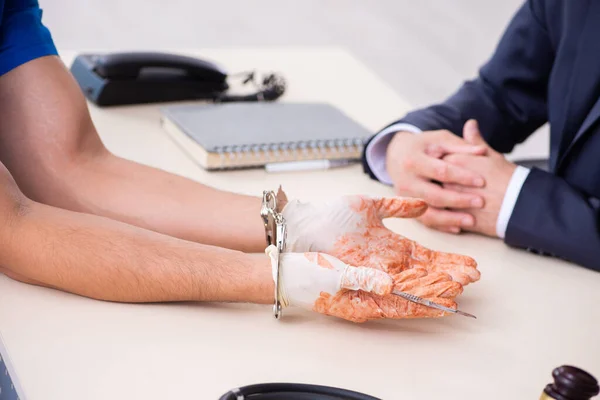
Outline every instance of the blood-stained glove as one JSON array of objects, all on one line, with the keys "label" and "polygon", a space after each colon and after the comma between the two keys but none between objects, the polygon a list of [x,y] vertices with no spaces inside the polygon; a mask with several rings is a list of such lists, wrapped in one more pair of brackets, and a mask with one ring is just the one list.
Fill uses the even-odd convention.
[{"label": "blood-stained glove", "polygon": [[[286,252],[281,255],[279,266],[280,276],[279,297],[283,307],[296,306],[355,322],[363,322],[374,319],[391,318],[441,317],[448,313],[408,301],[390,293],[395,289],[419,296],[451,308],[456,308],[455,297],[462,292],[462,284],[453,281],[449,275],[441,273],[428,273],[425,269],[415,268],[392,275],[378,269],[360,266],[351,266],[330,255],[321,253],[292,253]],[[277,253],[275,246],[270,246],[265,251],[275,265]]]},{"label": "blood-stained glove", "polygon": [[391,275],[396,275],[407,270],[417,268],[426,271],[430,274],[435,272],[448,274],[456,281],[464,285],[477,281],[480,277],[476,261],[470,257],[463,255],[433,251],[399,234],[393,232],[384,226],[383,219],[392,217],[407,218],[416,218],[426,211],[427,205],[423,200],[397,197],[383,198],[356,195],[339,197],[327,202],[319,203],[308,203],[297,200],[288,201],[281,190],[279,194],[279,204],[283,204],[282,213],[288,225],[288,234],[286,244],[286,252],[320,252],[329,254],[350,265],[359,265],[379,269]]}]

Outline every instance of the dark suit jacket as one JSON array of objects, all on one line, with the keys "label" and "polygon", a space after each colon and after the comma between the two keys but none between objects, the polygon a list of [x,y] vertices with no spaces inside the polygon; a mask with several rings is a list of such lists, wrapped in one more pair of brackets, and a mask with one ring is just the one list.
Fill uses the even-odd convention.
[{"label": "dark suit jacket", "polygon": [[[482,134],[491,146],[499,152],[508,153],[546,122],[550,122],[551,142],[549,172],[533,168],[523,186],[508,224],[505,239],[506,244],[566,259],[586,267],[600,271],[600,0],[528,0],[515,14],[491,58],[481,69],[477,78],[467,82],[445,102],[412,112],[399,121],[412,124],[423,130],[447,129],[460,136],[465,122],[471,118],[478,120]],[[363,161],[367,173],[374,178],[367,164]]]}]

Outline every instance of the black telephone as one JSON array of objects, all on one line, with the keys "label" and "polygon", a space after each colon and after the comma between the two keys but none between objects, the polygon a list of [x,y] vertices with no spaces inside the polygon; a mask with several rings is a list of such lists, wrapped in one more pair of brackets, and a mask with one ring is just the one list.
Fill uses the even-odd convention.
[{"label": "black telephone", "polygon": [[242,101],[274,101],[285,92],[285,83],[282,77],[275,74],[270,74],[264,77],[261,82],[256,82],[256,75],[253,71],[244,75],[243,84],[253,82],[257,87],[257,91],[249,95],[237,96],[229,94],[228,74],[215,64],[209,61],[176,54],[152,52],[128,52],[130,53],[82,54],[76,57],[71,67],[71,71],[87,98],[98,106],[106,106],[192,100],[209,100],[217,102]]}]

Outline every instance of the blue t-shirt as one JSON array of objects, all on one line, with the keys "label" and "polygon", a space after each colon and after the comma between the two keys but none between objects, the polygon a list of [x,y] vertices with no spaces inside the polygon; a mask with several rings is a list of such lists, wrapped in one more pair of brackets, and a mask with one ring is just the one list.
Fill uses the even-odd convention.
[{"label": "blue t-shirt", "polygon": [[42,13],[37,0],[0,0],[0,76],[13,69],[33,59],[48,55],[58,55],[49,30],[42,24]]}]

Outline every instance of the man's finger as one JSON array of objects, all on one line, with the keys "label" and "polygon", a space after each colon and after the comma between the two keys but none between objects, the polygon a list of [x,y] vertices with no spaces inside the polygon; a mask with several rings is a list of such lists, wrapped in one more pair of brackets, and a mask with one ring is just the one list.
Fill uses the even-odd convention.
[{"label": "man's finger", "polygon": [[461,228],[457,227],[437,227],[433,228],[435,229],[442,232],[453,234],[458,234],[462,232]]},{"label": "man's finger", "polygon": [[454,184],[444,184],[441,186],[445,189],[453,192],[462,193],[466,194],[467,193],[478,196],[481,198],[481,206],[478,208],[483,208],[485,205],[485,198],[479,193],[481,192],[479,189],[467,188],[463,186]]},{"label": "man's finger", "polygon": [[451,282],[452,278],[449,274],[437,272],[429,272],[428,270],[427,275],[420,277],[416,279],[409,280],[402,282],[395,281],[394,283],[396,289],[401,291],[410,292],[419,287],[424,287],[432,285],[441,282]]},{"label": "man's finger", "polygon": [[454,184],[443,184],[442,187],[447,190],[460,193],[473,193],[474,189],[467,188],[463,186]]},{"label": "man's finger", "polygon": [[426,201],[429,206],[439,208],[451,208],[458,209],[479,208],[483,207],[483,200],[481,196],[471,193],[463,193],[456,191],[445,189],[434,183],[423,181],[415,181],[411,187],[407,188],[409,193],[414,193],[417,197]]},{"label": "man's finger", "polygon": [[418,279],[427,275],[427,270],[424,268],[412,268],[403,271],[399,273],[393,275],[393,280],[396,285],[402,283]]},{"label": "man's finger", "polygon": [[384,295],[388,294],[392,291],[394,284],[392,277],[383,271],[374,268],[349,266],[344,271],[340,283],[340,287],[344,289],[355,290],[360,290],[380,295]]},{"label": "man's finger", "polygon": [[425,152],[428,155],[435,158],[441,158],[449,154],[459,154],[482,155],[486,155],[487,151],[487,147],[482,145],[460,144],[431,144],[426,147]]},{"label": "man's finger", "polygon": [[406,197],[387,197],[383,198],[378,198],[374,199],[374,205],[380,219],[397,217],[398,218],[415,218],[425,213],[428,204],[422,199]]},{"label": "man's finger", "polygon": [[[436,229],[465,228],[469,228],[473,226],[475,222],[473,216],[467,213],[434,208],[429,208],[425,214],[419,218],[419,221],[428,227]],[[457,231],[452,233],[458,233]]]},{"label": "man's finger", "polygon": [[448,298],[452,299],[462,294],[463,290],[463,286],[459,282],[455,281],[444,281],[425,286],[420,286],[413,289],[411,292],[417,296],[426,298],[439,297]]},{"label": "man's finger", "polygon": [[413,170],[414,173],[422,177],[444,183],[456,183],[466,186],[483,187],[485,183],[484,179],[479,173],[450,163],[440,159],[421,154],[421,156],[415,157],[415,164]]},{"label": "man's finger", "polygon": [[458,282],[465,286],[480,279],[480,271],[476,267],[463,265],[451,264],[434,264],[431,268],[432,271],[448,273],[451,277],[452,275],[453,280]]},{"label": "man's finger", "polygon": [[[446,274],[450,276],[453,281],[458,283],[462,286],[465,286],[472,282],[474,282],[480,278],[473,279],[470,274],[463,272],[462,266],[451,265],[447,264],[432,264],[428,261],[418,260],[413,260],[411,263],[411,268],[416,268],[420,269],[424,268],[431,273],[437,273],[441,272]],[[469,268],[476,269],[471,267],[463,267],[465,268]]]},{"label": "man's finger", "polygon": [[489,147],[487,143],[483,138],[479,129],[477,121],[473,119],[469,119],[465,124],[463,128],[463,139],[470,144],[475,145],[479,145]]},{"label": "man's finger", "polygon": [[445,155],[442,159],[446,162],[459,167],[464,168],[475,170],[481,166],[481,162],[483,157],[478,157],[473,155],[454,153],[453,154]]},{"label": "man's finger", "polygon": [[477,262],[471,257],[459,254],[442,252],[430,250],[423,246],[417,244],[413,250],[413,258],[420,260],[426,260],[433,264],[439,265],[440,264],[452,264],[458,266],[477,268]]}]

